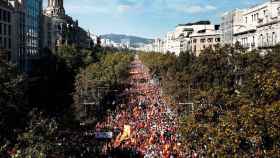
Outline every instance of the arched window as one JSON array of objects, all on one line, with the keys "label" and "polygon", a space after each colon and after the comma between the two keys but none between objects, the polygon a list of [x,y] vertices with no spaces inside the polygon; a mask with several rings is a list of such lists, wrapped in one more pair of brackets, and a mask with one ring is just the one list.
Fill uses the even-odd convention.
[{"label": "arched window", "polygon": [[276,33],[274,32],[272,32],[272,45],[276,45],[276,41],[277,43],[276,38]]},{"label": "arched window", "polygon": [[260,46],[262,47],[264,45],[264,41],[262,33],[259,38],[260,40]]},{"label": "arched window", "polygon": [[269,33],[266,33],[266,39],[267,37],[266,41],[266,45],[269,46],[270,42],[270,38]]}]

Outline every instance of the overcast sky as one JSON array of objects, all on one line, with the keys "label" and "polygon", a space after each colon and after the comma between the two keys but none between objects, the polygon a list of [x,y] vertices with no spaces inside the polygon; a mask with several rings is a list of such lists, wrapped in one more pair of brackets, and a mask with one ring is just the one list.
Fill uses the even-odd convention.
[{"label": "overcast sky", "polygon": [[[93,31],[98,34],[117,33],[133,35],[152,38],[159,37],[163,37],[168,31],[172,31],[177,24],[197,21],[200,20],[210,20],[215,24],[220,22],[220,17],[225,11],[232,10],[236,8],[246,8],[263,2],[267,0],[64,0],[65,9],[67,14],[79,20],[80,25],[86,29]],[[44,8],[46,5],[47,0],[44,0]]]}]

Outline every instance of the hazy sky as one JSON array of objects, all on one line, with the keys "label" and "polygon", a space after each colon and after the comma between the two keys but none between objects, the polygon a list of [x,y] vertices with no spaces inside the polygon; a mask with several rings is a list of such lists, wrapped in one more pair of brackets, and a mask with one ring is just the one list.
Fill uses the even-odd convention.
[{"label": "hazy sky", "polygon": [[[177,24],[182,23],[192,22],[200,20],[210,20],[214,23],[219,23],[221,14],[226,11],[236,8],[245,8],[265,1],[267,0],[64,0],[66,13],[78,20],[81,26],[98,34],[115,33],[134,35],[152,38],[157,37],[163,37],[168,31],[172,31]],[[44,7],[46,5],[47,0],[44,0]]]}]

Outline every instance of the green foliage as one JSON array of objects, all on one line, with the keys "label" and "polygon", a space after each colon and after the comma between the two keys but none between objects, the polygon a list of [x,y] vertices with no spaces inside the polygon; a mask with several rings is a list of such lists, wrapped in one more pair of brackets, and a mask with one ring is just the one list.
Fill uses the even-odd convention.
[{"label": "green foliage", "polygon": [[[0,61],[0,134],[0,146],[2,149],[2,146],[6,146],[8,142],[13,140],[13,136],[16,134],[14,129],[18,129],[24,125],[25,115],[27,107],[26,108],[25,90],[26,89],[24,85],[25,84],[25,80],[23,76],[19,74],[14,66],[4,62]],[[0,152],[0,157],[1,155],[1,151]]]},{"label": "green foliage", "polygon": [[279,155],[280,141],[279,128],[280,108],[279,110],[280,91],[279,87],[280,83],[280,67],[279,63],[280,59],[279,46],[263,55],[257,51],[247,52],[237,43],[235,47],[227,46],[222,47],[218,46],[214,49],[206,49],[200,56],[195,57],[186,52],[181,53],[178,57],[156,53],[140,53],[141,60],[150,68],[151,72],[157,72],[160,76],[164,92],[176,102],[175,107],[180,111],[187,108],[177,104],[180,102],[192,102],[195,104],[192,112],[187,114],[181,113],[180,130],[182,135],[184,147],[187,152],[193,150],[197,151],[201,156],[208,157],[274,157]]},{"label": "green foliage", "polygon": [[[129,65],[133,58],[133,55],[129,53],[105,53],[100,59],[98,63],[91,64],[79,73],[76,78],[76,91],[74,95],[75,107],[76,111],[80,112],[84,110],[81,104],[85,101],[89,102],[100,103],[109,92],[122,84],[122,83],[128,76]],[[101,113],[92,116],[92,120]],[[99,107],[99,109],[105,107]],[[93,107],[96,108],[98,107]]]},{"label": "green foliage", "polygon": [[57,52],[56,54],[60,63],[64,63],[70,71],[71,70],[77,70],[82,64],[82,56],[75,47],[75,46],[64,45],[59,47]]},{"label": "green foliage", "polygon": [[98,53],[98,52],[94,52],[94,50],[86,49],[78,49],[73,45],[63,45],[59,47],[58,50],[55,55],[58,59],[58,63],[60,63],[65,64],[67,69],[71,71],[78,72],[80,68],[86,67],[88,65],[96,61],[97,60],[95,56],[96,53]]},{"label": "green foliage", "polygon": [[152,73],[156,73],[158,75],[162,75],[159,73],[164,73],[168,71],[169,67],[175,66],[176,58],[177,57],[172,54],[168,54],[154,53],[141,53],[139,54],[140,60],[144,61],[145,65],[149,68]]},{"label": "green foliage", "polygon": [[19,86],[20,84],[23,80],[23,76],[20,75],[17,71],[15,67],[7,63],[0,61],[0,105],[8,105],[12,106],[13,105],[18,104],[23,100],[22,95],[23,97],[23,92],[20,88]]},{"label": "green foliage", "polygon": [[10,155],[14,158],[34,158],[32,157],[41,158],[45,158],[49,155],[54,153],[58,150],[58,146],[55,144],[56,136],[58,125],[55,120],[51,119],[43,118],[42,113],[38,113],[34,110],[32,114],[31,112],[32,118],[26,131],[18,136],[18,144],[15,145],[16,152],[14,155]]},{"label": "green foliage", "polygon": [[186,150],[193,149],[197,150],[200,149],[204,149],[206,157],[211,157],[214,155],[218,157],[244,157],[257,156],[257,154],[267,157],[272,157],[279,154],[279,141],[280,135],[278,131],[280,130],[279,121],[280,110],[279,107],[279,101],[265,107],[253,107],[249,105],[242,105],[239,110],[233,111],[224,111],[221,113],[216,107],[209,107],[205,109],[197,111],[192,114],[181,119],[181,131],[183,135]]}]

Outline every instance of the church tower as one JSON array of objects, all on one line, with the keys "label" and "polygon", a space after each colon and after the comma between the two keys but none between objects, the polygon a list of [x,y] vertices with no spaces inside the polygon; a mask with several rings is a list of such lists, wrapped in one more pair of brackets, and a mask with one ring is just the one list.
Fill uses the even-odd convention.
[{"label": "church tower", "polygon": [[63,0],[48,0],[48,6],[45,11],[45,14],[52,16],[63,16],[65,15],[65,11],[64,7]]}]

